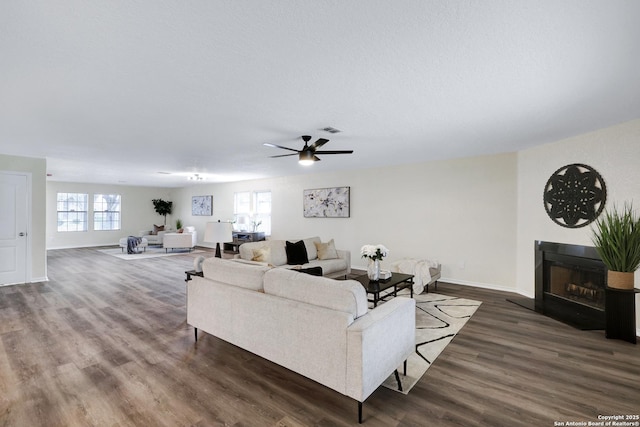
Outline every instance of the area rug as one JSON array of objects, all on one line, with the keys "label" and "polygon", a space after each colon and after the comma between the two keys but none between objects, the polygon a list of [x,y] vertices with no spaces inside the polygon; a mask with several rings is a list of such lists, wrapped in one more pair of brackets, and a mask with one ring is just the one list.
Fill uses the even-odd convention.
[{"label": "area rug", "polygon": [[[480,301],[471,300],[431,293],[414,295],[416,302],[416,350],[407,360],[407,376],[402,375],[402,367],[398,368],[403,389],[400,393],[407,394],[456,335],[481,305]],[[388,388],[400,392],[394,375],[392,375],[382,384]]]},{"label": "area rug", "polygon": [[161,247],[147,247],[146,250],[135,254],[127,254],[125,249],[124,253],[121,248],[100,249],[99,252],[116,257],[123,260],[136,260],[160,257],[191,254],[202,253],[205,251],[199,250],[192,250],[189,253],[189,249],[176,249],[165,252],[165,249]]}]

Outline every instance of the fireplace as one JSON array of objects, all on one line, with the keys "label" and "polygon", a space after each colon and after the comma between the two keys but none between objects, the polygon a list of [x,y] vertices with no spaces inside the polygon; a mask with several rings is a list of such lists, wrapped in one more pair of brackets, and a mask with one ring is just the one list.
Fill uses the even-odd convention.
[{"label": "fireplace", "polygon": [[574,245],[540,241],[535,241],[535,310],[541,313],[581,329],[605,329],[605,298],[606,276],[607,270],[594,247]]}]

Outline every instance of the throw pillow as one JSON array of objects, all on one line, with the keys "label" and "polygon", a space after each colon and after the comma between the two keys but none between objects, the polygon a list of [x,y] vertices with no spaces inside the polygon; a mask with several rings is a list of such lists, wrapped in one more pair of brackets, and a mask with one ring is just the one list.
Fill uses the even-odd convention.
[{"label": "throw pillow", "polygon": [[270,261],[271,255],[271,251],[270,247],[260,247],[262,248],[254,249],[253,252],[253,256],[251,260],[251,261],[264,262],[269,263]]},{"label": "throw pillow", "polygon": [[321,267],[320,266],[315,267],[304,268],[296,269],[293,270],[316,276],[323,276],[323,271]]},{"label": "throw pillow", "polygon": [[152,233],[153,235],[157,235],[159,231],[164,231],[164,225],[160,226],[158,226],[154,224],[154,228]]},{"label": "throw pillow", "polygon": [[337,259],[338,257],[333,238],[329,242],[323,243],[314,242],[317,250],[318,255],[318,259],[323,260],[333,259]]},{"label": "throw pillow", "polygon": [[287,264],[292,265],[300,265],[308,263],[307,251],[303,240],[293,243],[286,240],[286,246],[285,248],[287,256]]}]

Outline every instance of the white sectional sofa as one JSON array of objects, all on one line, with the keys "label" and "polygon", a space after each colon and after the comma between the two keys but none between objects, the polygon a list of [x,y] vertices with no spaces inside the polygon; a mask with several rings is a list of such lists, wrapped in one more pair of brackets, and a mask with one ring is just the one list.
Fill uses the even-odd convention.
[{"label": "white sectional sofa", "polygon": [[[298,268],[299,267],[304,268],[321,267],[323,276],[333,278],[345,278],[351,271],[351,266],[350,251],[345,250],[335,249],[335,258],[331,256],[320,259],[316,244],[322,244],[320,237],[315,236],[308,238],[302,240],[306,249],[308,262],[303,264],[288,264],[286,245],[287,240],[269,240],[245,243],[240,245],[238,258],[249,261],[261,261],[276,267]],[[324,244],[333,244],[333,238],[328,242]],[[290,242],[296,242],[300,240],[293,240]]]},{"label": "white sectional sofa", "polygon": [[395,371],[397,381],[401,381],[397,370],[415,349],[415,300],[403,297],[396,297],[373,309],[368,308],[366,293],[362,285],[355,280],[337,280],[315,276],[283,268],[272,268],[241,260],[228,260],[212,257],[203,262],[203,277],[194,277],[187,285],[187,323],[194,327],[197,341],[199,329],[298,373],[358,401],[359,422],[362,420],[362,403]]},{"label": "white sectional sofa", "polygon": [[163,245],[163,238],[166,232],[167,231],[163,231],[144,230],[139,232],[139,237],[143,237],[147,239],[148,245]]},{"label": "white sectional sofa", "polygon": [[184,227],[182,233],[174,232],[168,232],[164,234],[163,239],[163,249],[164,247],[166,252],[170,249],[187,249],[191,250],[196,246],[197,242],[197,233],[194,227],[190,226],[188,227]]}]

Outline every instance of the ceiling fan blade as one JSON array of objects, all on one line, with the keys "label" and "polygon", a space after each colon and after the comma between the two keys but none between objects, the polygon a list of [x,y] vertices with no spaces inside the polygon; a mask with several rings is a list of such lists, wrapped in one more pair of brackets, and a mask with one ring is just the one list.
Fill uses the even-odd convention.
[{"label": "ceiling fan blade", "polygon": [[264,143],[263,145],[270,147],[284,149],[292,151],[299,152],[299,150],[293,149],[291,148],[278,145],[269,143]]},{"label": "ceiling fan blade", "polygon": [[330,141],[328,139],[320,138],[312,144],[309,148],[310,149],[313,151],[317,150],[319,148],[328,142]]},{"label": "ceiling fan blade", "polygon": [[315,151],[315,154],[352,154],[353,152],[353,150],[335,150],[331,151]]},{"label": "ceiling fan blade", "polygon": [[314,158],[313,159],[315,162],[320,161],[322,160],[318,157],[314,155]]},{"label": "ceiling fan blade", "polygon": [[281,157],[294,156],[299,154],[297,153],[291,153],[293,154],[288,154],[278,155],[270,156],[270,158],[276,158]]}]

